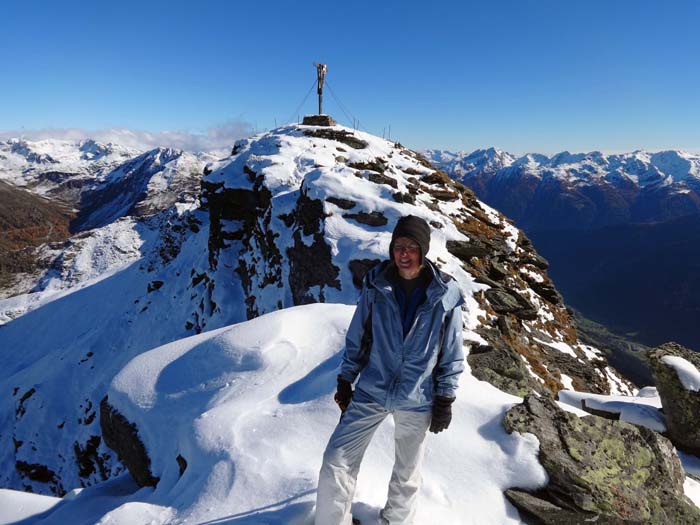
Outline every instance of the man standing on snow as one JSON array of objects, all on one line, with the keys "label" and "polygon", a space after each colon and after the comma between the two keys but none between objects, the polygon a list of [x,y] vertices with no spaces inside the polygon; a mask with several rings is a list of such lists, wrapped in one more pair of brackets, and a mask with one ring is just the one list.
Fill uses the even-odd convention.
[{"label": "man standing on snow", "polygon": [[[451,420],[451,405],[454,401],[459,377],[464,368],[462,342],[462,295],[454,279],[441,271],[426,258],[430,240],[430,226],[416,215],[400,218],[393,232],[390,248],[390,259],[372,268],[365,279],[357,307],[348,331],[335,399],[342,412],[341,418],[327,445],[319,478],[315,525],[350,525],[352,500],[361,461],[374,432],[387,415],[392,414],[395,424],[395,461],[389,486],[387,502],[380,515],[384,525],[413,524],[418,490],[421,482],[421,464],[426,442],[427,430],[436,433],[446,430]],[[351,386],[359,374],[354,393]]]}]

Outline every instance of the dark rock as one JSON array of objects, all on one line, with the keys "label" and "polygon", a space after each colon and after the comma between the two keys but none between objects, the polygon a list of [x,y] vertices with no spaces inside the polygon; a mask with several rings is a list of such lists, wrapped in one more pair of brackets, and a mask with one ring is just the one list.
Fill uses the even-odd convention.
[{"label": "dark rock", "polygon": [[394,189],[398,188],[398,183],[394,178],[378,173],[373,172],[369,171],[367,175],[368,180],[376,184],[385,184],[390,186],[394,188]]},{"label": "dark rock", "polygon": [[387,164],[385,160],[378,158],[371,161],[365,162],[357,162],[347,163],[348,167],[360,170],[365,170],[377,172],[383,174],[387,168]]},{"label": "dark rock", "polygon": [[182,476],[187,468],[187,464],[188,465],[186,460],[182,455],[178,454],[179,455],[175,458],[178,464],[180,477]]},{"label": "dark rock", "polygon": [[159,280],[155,280],[149,283],[148,284],[147,289],[147,293],[150,293],[161,288],[163,286],[164,282]]},{"label": "dark rock", "polygon": [[343,217],[353,219],[360,223],[375,227],[387,225],[388,221],[382,213],[377,211],[374,211],[369,213],[365,212],[360,212],[353,214],[344,214]]},{"label": "dark rock", "polygon": [[538,254],[533,252],[528,254],[522,261],[525,264],[531,264],[542,270],[547,270],[549,267],[549,262],[543,257]]},{"label": "dark rock", "polygon": [[431,195],[436,199],[443,201],[454,201],[460,199],[460,194],[447,190],[433,190],[431,189],[427,191]]},{"label": "dark rock", "polygon": [[494,310],[499,314],[510,313],[524,320],[533,320],[537,318],[537,312],[529,302],[515,291],[510,289],[498,289],[492,288],[484,292],[486,297]]},{"label": "dark rock", "polygon": [[303,125],[316,126],[336,126],[337,122],[329,115],[319,114],[314,115],[305,115],[302,122]]},{"label": "dark rock", "polygon": [[426,184],[448,186],[452,186],[454,183],[447,174],[441,171],[435,171],[431,173],[423,176],[419,179]]},{"label": "dark rock", "polygon": [[[340,289],[341,284],[339,279],[340,269],[332,263],[331,247],[325,242],[324,231],[325,214],[322,201],[315,199],[310,199],[303,192],[298,199],[294,214],[295,220],[293,236],[294,245],[287,250],[290,268],[289,275],[289,285],[291,289],[294,305],[307,304],[317,302],[324,302],[325,298],[323,290],[326,286]],[[320,297],[314,297],[309,293],[309,289],[318,285],[320,289]],[[302,239],[302,235],[306,237],[313,236],[313,240],[310,245]]]},{"label": "dark rock", "polygon": [[107,396],[100,402],[100,424],[105,444],[111,449],[116,452],[121,462],[126,466],[134,480],[140,487],[157,485],[159,478],[154,477],[150,470],[150,459],[138,434],[138,430],[135,424],[130,422],[113,407],[109,404]]},{"label": "dark rock", "polygon": [[461,260],[467,262],[473,257],[484,257],[491,254],[491,252],[488,247],[481,242],[475,239],[468,241],[447,240],[446,247],[449,252],[457,257]]},{"label": "dark rock", "polygon": [[258,174],[247,165],[243,165],[243,172],[248,175],[248,178],[250,182],[255,182],[256,178],[257,178]]},{"label": "dark rock", "polygon": [[326,197],[326,201],[336,205],[342,209],[349,210],[356,206],[356,202],[352,200],[335,197]]},{"label": "dark rock", "polygon": [[26,408],[23,404],[36,393],[36,389],[33,387],[23,394],[18,403],[18,405],[15,410],[15,414],[17,419],[21,418],[26,412]]},{"label": "dark rock", "polygon": [[65,491],[58,479],[55,472],[43,464],[33,463],[29,463],[18,459],[15,464],[15,469],[19,472],[22,477],[36,482],[48,484],[53,492],[61,497],[65,495]]},{"label": "dark rock", "polygon": [[[611,421],[594,416],[580,418],[563,410],[550,398],[527,395],[522,404],[509,408],[502,423],[508,432],[530,433],[536,436],[540,445],[539,460],[549,476],[548,485],[531,498],[511,493],[513,503],[546,524],[585,523],[585,518],[601,523],[700,523],[700,511],[683,495],[684,472],[669,440],[649,429],[617,421]],[[571,517],[571,512],[579,515],[580,519]]]},{"label": "dark rock", "polygon": [[343,130],[329,129],[316,129],[314,130],[305,130],[304,134],[311,137],[320,138],[337,141],[345,144],[355,149],[363,149],[369,146],[367,142],[356,137],[351,133]]},{"label": "dark rock", "polygon": [[558,292],[554,286],[551,282],[539,282],[533,281],[528,283],[535,292],[546,300],[553,304],[557,305],[562,304],[562,299]]},{"label": "dark rock", "polygon": [[596,513],[575,512],[558,506],[551,502],[541,498],[534,494],[523,490],[515,489],[509,489],[503,492],[508,500],[529,518],[534,518],[534,523],[548,525],[582,525],[592,523],[599,525],[610,522],[601,519]]},{"label": "dark rock", "polygon": [[488,274],[490,278],[499,281],[506,277],[508,273],[505,267],[500,263],[496,261],[490,261],[489,274]]},{"label": "dark rock", "polygon": [[104,482],[108,477],[108,469],[106,465],[106,459],[98,453],[98,449],[101,442],[100,436],[92,436],[82,445],[76,441],[74,443],[74,451],[79,470],[80,477],[86,478],[96,473],[99,473],[99,479]]},{"label": "dark rock", "polygon": [[356,288],[361,288],[363,283],[364,278],[367,272],[381,260],[378,259],[357,259],[349,261],[348,266],[351,272],[353,279],[353,283]]},{"label": "dark rock", "polygon": [[396,202],[412,204],[415,204],[415,196],[409,193],[395,192],[391,195]]},{"label": "dark rock", "polygon": [[663,408],[667,423],[667,429],[669,437],[676,447],[691,454],[700,455],[700,422],[698,418],[700,413],[700,391],[694,391],[686,389],[680,380],[675,370],[670,366],[662,362],[663,357],[668,356],[679,357],[684,359],[700,370],[700,355],[676,343],[667,343],[649,351],[647,356]]},{"label": "dark rock", "polygon": [[468,266],[467,268],[473,276],[476,283],[485,284],[493,288],[500,288],[501,286],[499,283],[493,280],[489,277],[481,273],[475,268]]},{"label": "dark rock", "polygon": [[496,346],[482,345],[479,350],[470,352],[467,359],[474,376],[479,380],[486,381],[503,391],[521,397],[530,393],[536,386],[533,379],[527,371],[525,364],[520,356],[516,351],[505,345],[496,343]]}]

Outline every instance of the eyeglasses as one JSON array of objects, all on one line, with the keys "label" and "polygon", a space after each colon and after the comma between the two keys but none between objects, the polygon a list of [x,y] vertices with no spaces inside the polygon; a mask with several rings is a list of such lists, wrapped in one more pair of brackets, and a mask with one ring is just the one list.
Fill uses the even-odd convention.
[{"label": "eyeglasses", "polygon": [[398,245],[398,244],[393,246],[393,251],[397,253],[405,252],[409,254],[416,254],[420,250],[419,246],[414,244],[404,245]]}]

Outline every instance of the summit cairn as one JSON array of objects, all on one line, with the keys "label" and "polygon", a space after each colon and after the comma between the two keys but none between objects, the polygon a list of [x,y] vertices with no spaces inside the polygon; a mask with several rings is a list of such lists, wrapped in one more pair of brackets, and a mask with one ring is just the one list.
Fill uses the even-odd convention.
[{"label": "summit cairn", "polygon": [[306,115],[303,120],[302,125],[318,126],[334,126],[338,123],[329,115],[323,114],[322,107],[323,91],[323,87],[327,70],[327,65],[325,64],[313,63],[317,70],[317,83],[318,105],[319,110],[317,115]]},{"label": "summit cairn", "polygon": [[301,125],[316,126],[323,126],[327,127],[336,126],[337,122],[329,115],[320,114],[318,115],[305,115]]}]

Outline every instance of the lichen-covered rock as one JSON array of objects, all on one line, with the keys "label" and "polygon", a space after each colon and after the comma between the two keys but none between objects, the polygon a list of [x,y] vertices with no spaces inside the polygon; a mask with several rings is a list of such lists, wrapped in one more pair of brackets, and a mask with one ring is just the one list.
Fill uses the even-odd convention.
[{"label": "lichen-covered rock", "polygon": [[[527,513],[533,514],[544,524],[599,523],[669,523],[700,524],[700,511],[683,494],[684,475],[680,462],[669,440],[651,430],[626,423],[592,416],[581,418],[558,407],[555,402],[547,398],[530,395],[523,402],[507,411],[503,423],[508,432],[531,433],[538,438],[540,445],[539,459],[550,478],[547,486],[526,498],[522,496],[522,490],[507,494],[511,502]],[[572,514],[578,515],[580,519],[572,518]]]},{"label": "lichen-covered rock", "polygon": [[661,401],[666,419],[668,435],[676,447],[691,454],[700,455],[700,391],[695,391],[685,388],[674,368],[663,362],[662,358],[666,356],[681,357],[700,370],[700,355],[675,343],[667,343],[651,350],[648,354],[648,358]]},{"label": "lichen-covered rock", "polygon": [[524,361],[518,353],[509,346],[503,344],[499,346],[483,345],[472,349],[467,358],[473,374],[479,380],[486,381],[505,392],[522,397],[534,391],[543,392],[542,384],[529,374]]}]

